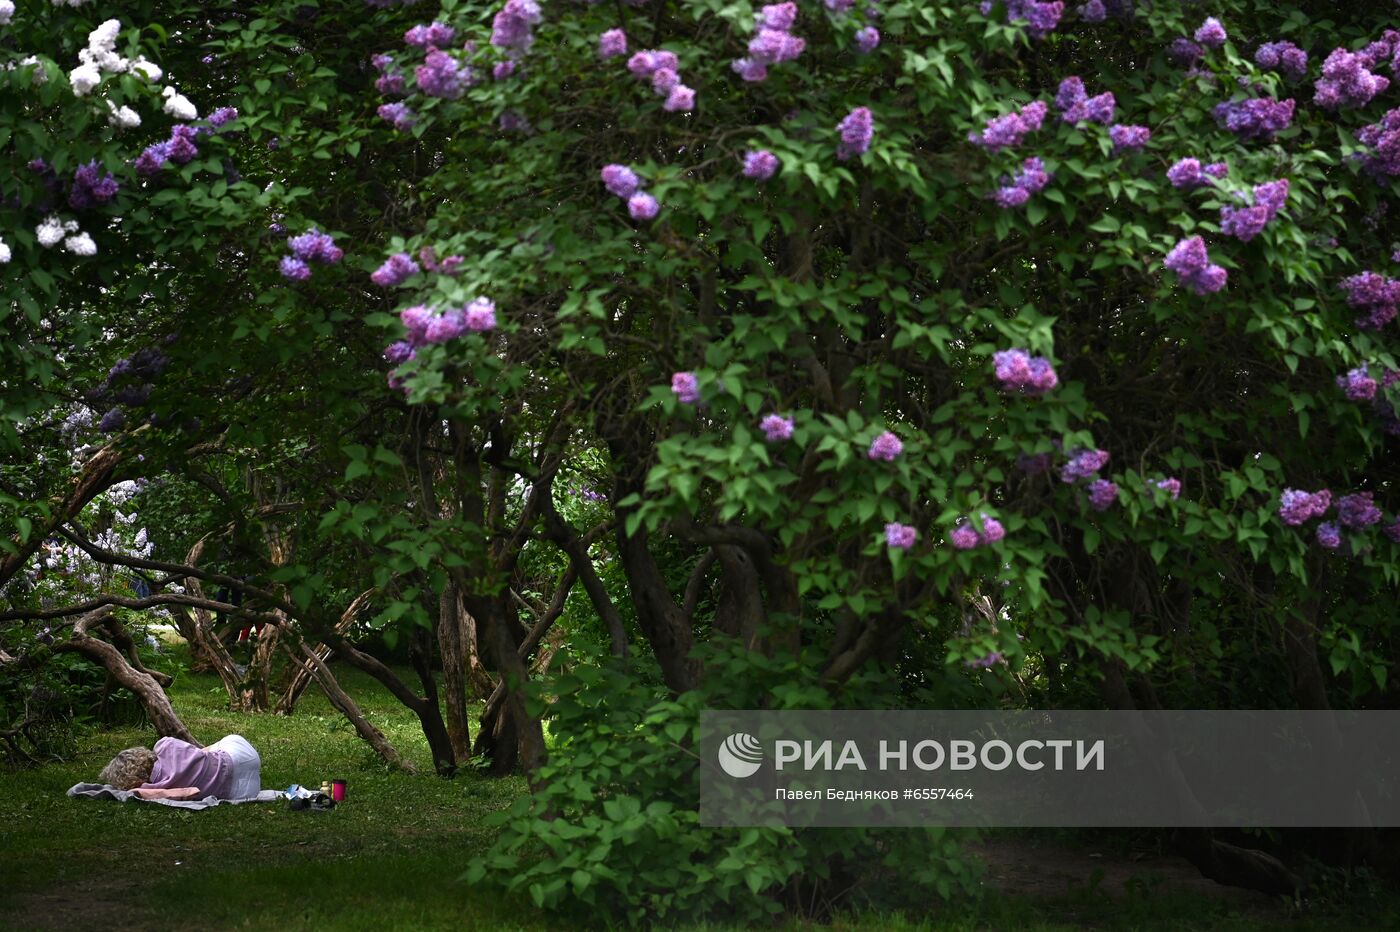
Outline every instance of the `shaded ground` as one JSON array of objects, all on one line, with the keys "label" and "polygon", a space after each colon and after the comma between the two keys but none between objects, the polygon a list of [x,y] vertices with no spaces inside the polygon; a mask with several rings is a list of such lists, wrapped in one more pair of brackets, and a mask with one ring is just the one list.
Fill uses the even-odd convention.
[{"label": "shaded ground", "polygon": [[[491,780],[469,773],[449,782],[434,778],[417,720],[373,683],[348,670],[343,679],[370,717],[426,775],[413,777],[387,772],[320,695],[309,694],[296,717],[234,716],[223,710],[224,695],[213,677],[182,676],[172,695],[192,731],[210,741],[231,730],[246,735],[262,752],[266,788],[343,777],[349,781],[349,803],[327,814],[288,812],[283,803],[220,807],[202,812],[65,798],[71,784],[91,778],[120,747],[153,742],[152,733],[134,728],[88,733],[74,762],[0,774],[0,929],[112,930],[223,929],[443,930],[480,929],[558,930],[570,927],[522,902],[468,887],[458,881],[468,861],[488,844],[494,832],[483,821],[525,792],[521,780]],[[1068,838],[1020,832],[994,835],[972,849],[987,863],[983,898],[976,902],[906,904],[906,915],[882,913],[863,901],[829,927],[838,930],[994,930],[1138,929],[1339,930],[1400,928],[1400,918],[1383,904],[1360,902],[1296,906],[1211,883],[1180,859],[1082,847]]]}]

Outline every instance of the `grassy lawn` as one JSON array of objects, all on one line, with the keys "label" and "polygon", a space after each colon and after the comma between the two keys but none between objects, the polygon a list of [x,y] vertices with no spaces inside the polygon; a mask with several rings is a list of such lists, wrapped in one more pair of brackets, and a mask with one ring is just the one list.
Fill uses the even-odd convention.
[{"label": "grassy lawn", "polygon": [[[189,812],[147,805],[68,800],[63,793],[74,783],[92,779],[117,749],[155,741],[150,730],[124,729],[84,734],[78,759],[32,770],[0,772],[0,929],[334,929],[338,930],[561,929],[566,925],[520,901],[458,882],[467,862],[492,836],[483,818],[524,792],[523,782],[465,775],[449,782],[434,777],[416,719],[375,684],[352,671],[340,671],[345,685],[375,722],[423,771],[416,778],[386,771],[318,692],[308,691],[295,717],[231,715],[216,677],[183,675],[171,694],[190,729],[207,742],[234,731],[247,737],[262,753],[265,789],[345,777],[350,784],[347,803],[331,813],[289,812],[281,802]],[[1153,882],[1151,870],[1115,889],[1072,864],[1043,882],[1026,880],[1024,867],[1003,872],[979,902],[929,906],[904,915],[879,912],[877,903],[831,925],[839,930],[1128,929],[1338,930],[1400,928],[1400,915],[1380,905],[1349,903],[1297,910],[1284,903]]]}]

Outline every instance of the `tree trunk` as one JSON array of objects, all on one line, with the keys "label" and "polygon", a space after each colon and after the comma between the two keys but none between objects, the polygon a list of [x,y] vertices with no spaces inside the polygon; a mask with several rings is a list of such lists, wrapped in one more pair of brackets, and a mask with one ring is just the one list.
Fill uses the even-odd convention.
[{"label": "tree trunk", "polygon": [[[380,756],[387,764],[411,774],[416,773],[416,767],[401,756],[380,730],[367,719],[354,701],[341,687],[322,657],[311,647],[302,642],[300,646],[303,661],[333,707],[342,712],[355,728],[357,732]],[[287,648],[288,654],[295,657],[294,652]]]},{"label": "tree trunk", "polygon": [[104,607],[79,618],[75,621],[72,634],[67,640],[56,642],[53,646],[54,652],[78,652],[101,664],[119,684],[131,690],[141,701],[157,734],[163,737],[174,737],[192,744],[202,747],[175,712],[169,698],[156,680],[148,673],[133,667],[116,647],[109,643],[89,635],[89,629],[106,621],[112,611],[111,607]]},{"label": "tree trunk", "polygon": [[[308,663],[300,660],[290,654],[296,662],[292,676],[274,709],[275,714],[290,715],[294,713],[297,702],[314,675],[313,667]],[[344,635],[348,630],[370,599],[379,590],[372,588],[358,595],[347,607],[333,629],[335,635]],[[331,648],[324,643],[319,643],[313,649],[317,657],[323,662],[327,660],[331,653]]]},{"label": "tree trunk", "polygon": [[447,731],[456,762],[461,765],[470,759],[472,751],[469,728],[465,670],[466,660],[464,628],[466,621],[466,614],[455,583],[449,582],[441,593],[439,609],[438,635],[443,673],[443,688],[445,699]]}]

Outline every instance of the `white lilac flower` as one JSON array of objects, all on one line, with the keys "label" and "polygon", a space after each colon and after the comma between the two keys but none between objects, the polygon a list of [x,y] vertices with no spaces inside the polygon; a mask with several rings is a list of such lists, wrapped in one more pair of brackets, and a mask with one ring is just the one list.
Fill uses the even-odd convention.
[{"label": "white lilac flower", "polygon": [[[35,85],[42,85],[48,82],[48,74],[37,56],[30,55],[19,61],[18,67],[35,66],[31,78],[31,83]],[[11,64],[11,68],[16,67]]]},{"label": "white lilac flower", "polygon": [[79,232],[74,235],[68,237],[63,241],[64,249],[76,255],[85,256],[96,255],[97,249],[96,245],[87,232]]},{"label": "white lilac flower", "polygon": [[64,223],[55,215],[50,215],[43,219],[36,228],[35,233],[40,245],[46,248],[52,247],[62,240],[66,232]]},{"label": "white lilac flower", "polygon": [[8,25],[11,21],[13,15],[15,11],[15,6],[12,0],[0,0],[0,25]]},{"label": "white lilac flower", "polygon": [[153,83],[159,81],[163,76],[163,71],[159,66],[143,57],[139,57],[131,63],[130,71],[133,75]]},{"label": "white lilac flower", "polygon": [[4,242],[3,239],[0,239],[0,264],[8,264],[12,258],[12,253],[9,245]]},{"label": "white lilac flower", "polygon": [[69,72],[69,80],[75,96],[87,96],[101,80],[101,75],[97,67],[91,64],[83,64]]},{"label": "white lilac flower", "polygon": [[163,109],[168,114],[180,120],[192,120],[197,119],[198,115],[196,108],[187,98],[182,95],[173,87],[167,85],[162,92],[165,102]]},{"label": "white lilac flower", "polygon": [[107,104],[109,111],[109,123],[121,129],[135,128],[141,126],[141,119],[138,113],[128,106],[119,107],[109,100]]}]

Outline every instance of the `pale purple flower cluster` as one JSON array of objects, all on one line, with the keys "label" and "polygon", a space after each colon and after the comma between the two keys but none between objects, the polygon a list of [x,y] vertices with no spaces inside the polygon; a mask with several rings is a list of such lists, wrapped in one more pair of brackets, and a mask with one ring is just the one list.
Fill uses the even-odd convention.
[{"label": "pale purple flower cluster", "polygon": [[1200,295],[1217,292],[1225,286],[1229,274],[1223,267],[1210,263],[1206,246],[1200,235],[1179,241],[1167,255],[1164,264],[1166,268],[1176,273],[1182,283]]},{"label": "pale purple flower cluster", "polygon": [[403,40],[407,45],[424,49],[431,47],[443,48],[449,45],[455,37],[455,29],[443,23],[435,21],[427,24],[420,24],[411,28],[404,33]]},{"label": "pale purple flower cluster", "polygon": [[1003,662],[1004,656],[1002,652],[994,651],[982,657],[964,661],[964,666],[974,669],[986,669]]},{"label": "pale purple flower cluster", "polygon": [[506,4],[494,17],[490,45],[516,55],[525,53],[534,42],[532,27],[540,22],[542,18],[540,6],[535,0],[507,0]]},{"label": "pale purple flower cluster", "polygon": [[1180,480],[1174,477],[1168,477],[1155,483],[1156,488],[1160,489],[1167,492],[1172,500],[1178,500],[1181,491],[1182,485]]},{"label": "pale purple flower cluster", "polygon": [[1039,157],[1032,157],[1025,160],[1020,171],[1011,179],[1003,178],[1003,183],[993,195],[995,202],[1004,209],[1019,207],[1025,204],[1033,193],[1037,193],[1047,185],[1051,175],[1045,170],[1043,162]]},{"label": "pale purple flower cluster", "polygon": [[1076,9],[1081,20],[1090,23],[1100,23],[1105,21],[1108,15],[1107,10],[1102,0],[1089,0]]},{"label": "pale purple flower cluster", "polygon": [[888,548],[906,550],[912,547],[917,539],[917,530],[912,526],[894,522],[885,524],[885,537]]},{"label": "pale purple flower cluster", "polygon": [[671,389],[681,403],[686,404],[696,404],[701,398],[698,380],[693,372],[683,371],[674,373],[671,380]]},{"label": "pale purple flower cluster", "polygon": [[805,39],[792,35],[791,30],[797,15],[797,6],[793,1],[763,6],[755,22],[754,32],[749,42],[747,57],[731,61],[731,69],[746,82],[760,82],[766,80],[770,66],[796,59],[805,48]]},{"label": "pale purple flower cluster", "polygon": [[1202,57],[1204,53],[1200,46],[1186,37],[1178,37],[1168,46],[1167,57],[1170,62],[1180,67],[1193,67]]},{"label": "pale purple flower cluster", "polygon": [[1112,154],[1117,155],[1128,152],[1141,150],[1151,138],[1151,132],[1149,128],[1136,125],[1117,124],[1109,127],[1109,136],[1113,145]]},{"label": "pale purple flower cluster", "polygon": [[153,144],[145,149],[133,164],[138,175],[148,178],[158,174],[167,161],[180,165],[186,164],[198,156],[199,152],[195,144],[198,133],[196,128],[186,125],[178,124],[172,127],[170,138],[166,141]]},{"label": "pale purple flower cluster", "polygon": [[239,114],[236,108],[228,106],[215,109],[208,117],[207,121],[210,126],[216,130],[220,129],[227,124],[237,119]]},{"label": "pale purple flower cluster", "polygon": [[1032,356],[1024,349],[1015,348],[994,353],[993,358],[995,376],[1003,390],[1041,396],[1058,385],[1058,378],[1049,360],[1039,356]]},{"label": "pale purple flower cluster", "polygon": [[1289,79],[1298,80],[1306,76],[1308,65],[1308,53],[1290,41],[1276,41],[1263,44],[1256,50],[1254,59],[1256,64],[1263,68],[1276,69]]},{"label": "pale purple flower cluster", "polygon": [[1316,531],[1316,539],[1321,546],[1330,550],[1335,550],[1339,548],[1342,542],[1340,529],[1335,522],[1324,522],[1319,524]]},{"label": "pale purple flower cluster", "polygon": [[1278,513],[1283,522],[1291,526],[1299,526],[1314,518],[1322,517],[1331,508],[1331,494],[1329,490],[1324,489],[1314,493],[1287,488],[1281,495]]},{"label": "pale purple flower cluster", "polygon": [[678,70],[679,63],[676,54],[665,50],[644,50],[632,55],[627,65],[629,71],[640,79],[648,80],[655,94],[665,98],[662,109],[668,112],[689,112],[694,107],[695,91],[682,83]]},{"label": "pale purple flower cluster", "polygon": [[604,32],[599,36],[598,47],[599,58],[605,60],[627,54],[628,41],[625,31],[619,27]]},{"label": "pale purple flower cluster", "polygon": [[1253,205],[1244,207],[1226,205],[1221,208],[1221,229],[1224,234],[1233,236],[1243,242],[1249,242],[1275,217],[1286,201],[1290,188],[1290,182],[1286,179],[1281,179],[1256,186],[1253,190]]},{"label": "pale purple flower cluster", "polygon": [[1097,478],[1097,473],[1108,463],[1110,456],[1109,451],[1094,449],[1077,451],[1061,469],[1061,480],[1065,483],[1072,483],[1091,478]]},{"label": "pale purple flower cluster", "polygon": [[855,4],[855,0],[824,0],[824,4],[826,8],[838,17],[846,15]]},{"label": "pale purple flower cluster", "polygon": [[1400,280],[1391,279],[1371,271],[1366,271],[1342,280],[1341,287],[1347,291],[1348,306],[1361,313],[1355,322],[1360,329],[1378,330],[1391,322],[1397,316],[1397,307],[1400,303]]},{"label": "pale purple flower cluster", "polygon": [[1387,538],[1396,544],[1400,544],[1400,518],[1397,519],[1383,528],[1384,532]]},{"label": "pale purple flower cluster", "polygon": [[1244,140],[1269,137],[1287,128],[1291,123],[1296,103],[1292,98],[1280,101],[1265,97],[1223,102],[1215,106],[1212,112],[1218,124]]},{"label": "pale purple flower cluster", "polygon": [[1097,479],[1088,485],[1088,499],[1091,506],[1095,511],[1105,511],[1117,502],[1119,497],[1119,488],[1114,482],[1104,479]]},{"label": "pale purple flower cluster", "polygon": [[889,431],[884,431],[873,440],[869,447],[867,455],[869,459],[891,462],[903,453],[903,443],[895,434]]},{"label": "pale purple flower cluster", "polygon": [[97,161],[93,160],[76,168],[68,199],[69,206],[77,210],[87,209],[99,204],[107,204],[117,195],[120,186],[115,176],[108,172],[103,172]]},{"label": "pale purple flower cluster", "polygon": [[286,278],[299,281],[307,280],[311,274],[310,263],[333,264],[339,262],[343,256],[343,250],[336,246],[331,236],[313,228],[304,233],[288,238],[287,245],[292,254],[282,258],[279,266],[281,274]]},{"label": "pale purple flower cluster", "polygon": [[1194,34],[1194,40],[1201,45],[1210,48],[1219,48],[1224,45],[1228,37],[1223,25],[1214,17],[1207,17]]},{"label": "pale purple flower cluster", "polygon": [[788,440],[793,436],[795,425],[794,419],[790,417],[785,417],[779,414],[772,413],[765,416],[760,423],[760,427],[769,443],[776,443]]},{"label": "pale purple flower cluster", "polygon": [[383,354],[386,361],[392,365],[397,366],[416,357],[416,352],[411,344],[406,341],[396,341],[385,348]]},{"label": "pale purple flower cluster", "polygon": [[387,53],[378,53],[371,58],[371,63],[379,74],[375,84],[377,90],[383,95],[402,95],[406,93],[406,84],[403,76],[394,65],[393,58]]},{"label": "pale purple flower cluster", "polygon": [[836,155],[837,159],[843,161],[863,155],[868,149],[872,141],[874,129],[872,113],[868,107],[856,107],[838,123],[837,129],[840,135]]},{"label": "pale purple flower cluster", "polygon": [[[1042,0],[1005,0],[1005,7],[1009,23],[1024,22],[1027,33],[1034,39],[1042,39],[1057,28],[1064,11],[1065,4],[1060,0],[1049,2]],[[979,5],[980,12],[985,16],[991,13],[993,6],[991,0],[984,0]]]},{"label": "pale purple flower cluster", "polygon": [[854,38],[855,45],[859,54],[870,54],[880,45],[881,35],[878,29],[872,26],[866,26],[857,31]]},{"label": "pale purple flower cluster", "polygon": [[1338,516],[1340,523],[1347,528],[1357,530],[1380,523],[1383,516],[1381,510],[1374,504],[1372,492],[1359,492],[1343,496],[1337,502]]},{"label": "pale purple flower cluster", "polygon": [[744,157],[743,168],[742,172],[744,177],[761,181],[768,180],[777,172],[781,164],[779,158],[770,151],[761,149],[747,152]]},{"label": "pale purple flower cluster", "polygon": [[415,68],[415,81],[419,89],[428,96],[449,99],[459,99],[464,91],[476,83],[476,77],[472,69],[447,52],[432,47],[428,52],[423,63]]},{"label": "pale purple flower cluster", "polygon": [[1351,369],[1344,375],[1336,376],[1336,384],[1344,390],[1346,398],[1353,401],[1367,401],[1375,399],[1379,388],[1379,383],[1368,375],[1368,366],[1364,365],[1358,368]]},{"label": "pale purple flower cluster", "polygon": [[630,216],[636,220],[652,220],[659,214],[659,205],[655,198],[641,189],[640,179],[630,168],[617,164],[609,164],[601,170],[600,176],[607,190],[615,196],[627,201]]},{"label": "pale purple flower cluster", "polygon": [[1040,129],[1048,110],[1047,105],[1041,101],[1034,101],[1014,112],[990,119],[980,133],[975,132],[969,133],[968,140],[993,152],[1020,144],[1025,135]]},{"label": "pale purple flower cluster", "polygon": [[421,270],[408,253],[398,253],[393,255],[375,271],[371,275],[372,282],[381,287],[396,287]]},{"label": "pale purple flower cluster", "polygon": [[1001,541],[1005,536],[1004,526],[997,520],[984,513],[980,515],[981,531],[966,518],[961,519],[949,534],[949,541],[957,550],[969,550]]},{"label": "pale purple flower cluster", "polygon": [[1062,121],[1074,125],[1087,121],[1107,125],[1113,122],[1116,106],[1116,100],[1110,91],[1092,97],[1088,96],[1082,80],[1076,76],[1070,76],[1061,81],[1056,94],[1055,105],[1060,112]]},{"label": "pale purple flower cluster", "polygon": [[1363,127],[1357,134],[1358,140],[1372,151],[1356,155],[1364,168],[1374,176],[1385,178],[1400,175],[1400,108],[1389,111],[1379,122]]},{"label": "pale purple flower cluster", "polygon": [[[468,332],[486,332],[496,327],[496,308],[492,301],[484,297],[477,297],[462,309],[454,308],[441,312],[423,305],[416,305],[403,309],[400,313],[400,319],[407,332],[407,345],[410,351],[405,358],[413,358],[413,351],[423,346],[446,343]],[[404,355],[400,344],[393,344],[386,351],[386,359],[392,350],[395,355]]]},{"label": "pale purple flower cluster", "polygon": [[377,109],[377,113],[380,118],[392,124],[394,128],[402,132],[410,130],[416,121],[416,114],[408,105],[402,102],[393,102],[380,105]]},{"label": "pale purple flower cluster", "polygon": [[1330,53],[1322,68],[1322,77],[1316,82],[1314,102],[1325,109],[1334,110],[1346,107],[1360,107],[1369,103],[1371,99],[1389,87],[1391,80],[1372,73],[1367,66],[1371,63],[1364,53],[1352,53],[1342,48],[1336,48]]},{"label": "pale purple flower cluster", "polygon": [[1167,172],[1167,178],[1175,189],[1190,190],[1212,184],[1214,179],[1224,178],[1228,171],[1228,164],[1224,162],[1213,163],[1203,166],[1197,158],[1183,158],[1171,166]]}]

